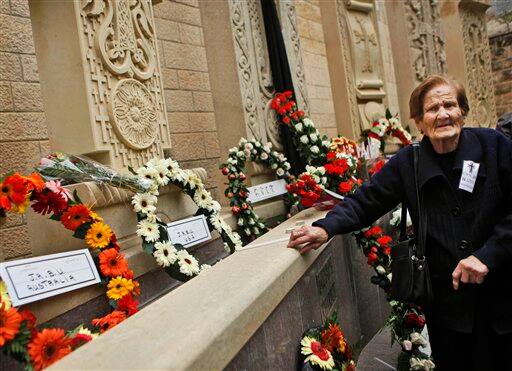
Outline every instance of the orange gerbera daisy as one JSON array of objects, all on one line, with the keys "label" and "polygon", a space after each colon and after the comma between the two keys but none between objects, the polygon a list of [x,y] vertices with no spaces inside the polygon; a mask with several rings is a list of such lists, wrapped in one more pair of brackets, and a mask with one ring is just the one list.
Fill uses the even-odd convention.
[{"label": "orange gerbera daisy", "polygon": [[37,333],[29,344],[28,347],[28,351],[33,365],[36,370],[41,370],[49,366],[58,360],[62,358],[71,352],[71,340],[65,336],[64,330],[60,329],[43,329],[42,331]]},{"label": "orange gerbera daisy", "polygon": [[103,275],[111,277],[122,276],[126,273],[128,269],[128,265],[126,259],[124,258],[124,254],[119,254],[115,248],[110,248],[105,250],[99,254],[100,269]]},{"label": "orange gerbera daisy", "polygon": [[16,308],[12,307],[6,311],[5,309],[6,303],[1,303],[0,308],[0,347],[5,345],[5,343],[11,340],[16,336],[19,331],[20,326],[22,321],[22,316],[18,312]]},{"label": "orange gerbera daisy", "polygon": [[74,231],[82,224],[91,220],[90,216],[90,212],[89,208],[82,204],[78,204],[70,207],[63,213],[61,217],[61,221],[66,229]]},{"label": "orange gerbera daisy", "polygon": [[103,317],[92,320],[92,324],[100,328],[100,333],[104,333],[106,331],[114,327],[123,321],[127,318],[125,312],[117,310],[114,311],[107,315]]},{"label": "orange gerbera daisy", "polygon": [[40,192],[44,189],[45,185],[44,181],[38,173],[34,172],[30,176],[26,177],[23,177],[27,184],[29,190],[34,190],[38,192]]},{"label": "orange gerbera daisy", "polygon": [[337,349],[340,342],[344,337],[342,332],[340,328],[337,324],[329,323],[329,327],[323,331],[322,330],[321,337],[321,342],[323,347],[324,347],[332,353],[333,351]]},{"label": "orange gerbera daisy", "polygon": [[101,249],[109,245],[112,233],[111,229],[108,225],[101,222],[96,222],[91,225],[85,237],[85,240],[89,247],[94,248],[99,248]]}]

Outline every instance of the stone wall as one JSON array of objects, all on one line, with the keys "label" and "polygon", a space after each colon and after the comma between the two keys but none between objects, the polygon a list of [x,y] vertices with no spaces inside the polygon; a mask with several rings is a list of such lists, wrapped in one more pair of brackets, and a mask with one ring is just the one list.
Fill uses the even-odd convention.
[{"label": "stone wall", "polygon": [[[49,152],[48,135],[40,86],[29,9],[27,0],[1,0],[0,5],[0,175],[12,171],[29,172],[41,155]],[[27,256],[31,254],[30,242],[25,217],[20,216],[10,213],[7,218],[0,218],[0,260],[7,260]]]},{"label": "stone wall", "polygon": [[295,4],[297,15],[298,30],[300,39],[309,99],[310,112],[310,116],[322,134],[326,134],[330,137],[337,135],[338,131],[334,109],[326,51],[319,0],[296,0]]},{"label": "stone wall", "polygon": [[172,134],[171,138],[172,148],[170,155],[185,168],[202,167],[208,171],[207,186],[213,193],[214,198],[218,198],[216,184],[213,180],[218,173],[218,164],[221,157],[214,113],[214,109],[209,76],[203,30],[198,0],[166,0],[154,5],[154,11],[156,32],[159,43],[159,57],[161,62],[168,118]]},{"label": "stone wall", "polygon": [[489,38],[490,43],[492,62],[493,81],[495,91],[496,107],[497,115],[498,117],[507,112],[512,112],[512,32],[507,33]]}]

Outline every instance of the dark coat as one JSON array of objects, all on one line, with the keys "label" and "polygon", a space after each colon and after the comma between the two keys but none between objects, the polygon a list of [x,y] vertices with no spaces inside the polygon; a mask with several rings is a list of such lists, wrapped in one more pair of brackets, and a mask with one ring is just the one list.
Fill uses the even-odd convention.
[{"label": "dark coat", "polygon": [[[459,141],[451,176],[445,176],[429,139],[425,137],[420,143],[419,180],[420,189],[423,194],[427,221],[427,240],[426,253],[433,284],[435,298],[433,304],[427,307],[427,318],[430,312],[431,319],[452,330],[468,333],[472,331],[476,304],[480,305],[498,333],[512,333],[512,327],[512,222],[512,142],[503,135],[492,129],[464,128]],[[312,224],[324,228],[330,236],[353,231],[369,225],[403,201],[409,205],[413,224],[417,225],[418,219],[413,172],[412,145],[400,151],[368,182],[328,213],[326,217]],[[451,275],[459,261],[473,254],[491,270],[482,285],[462,284],[457,291],[453,290]],[[464,159],[480,163],[477,180],[472,193],[458,189]]]}]

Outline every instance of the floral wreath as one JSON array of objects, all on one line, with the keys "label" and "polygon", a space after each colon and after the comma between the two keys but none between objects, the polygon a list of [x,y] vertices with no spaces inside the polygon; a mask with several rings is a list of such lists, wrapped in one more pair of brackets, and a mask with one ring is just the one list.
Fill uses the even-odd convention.
[{"label": "floral wreath", "polygon": [[303,357],[303,365],[309,365],[312,369],[355,371],[357,366],[352,358],[352,352],[348,344],[344,334],[340,327],[336,312],[330,318],[326,320],[324,325],[306,331],[301,341],[301,354]]},{"label": "floral wreath", "polygon": [[320,133],[315,127],[313,121],[306,117],[303,111],[298,109],[296,102],[292,98],[293,93],[290,90],[283,93],[277,93],[271,102],[271,106],[277,113],[280,117],[281,122],[289,126],[292,132],[294,142],[299,153],[309,165],[316,166],[320,166],[324,164],[326,159],[326,154],[329,150],[329,146],[330,142],[326,136],[321,137]]},{"label": "floral wreath", "polygon": [[[245,183],[246,177],[245,173],[246,171],[245,165],[246,159],[264,165],[275,171],[278,179],[284,179],[288,185],[295,179],[289,172],[291,166],[283,154],[272,150],[272,145],[270,142],[264,145],[259,140],[255,139],[248,140],[244,138],[241,138],[237,147],[233,147],[229,151],[227,162],[220,165],[222,174],[228,177],[228,183],[225,191],[225,195],[230,201],[231,211],[237,218],[237,224],[245,237],[253,238],[268,231],[266,224],[255,212],[252,204],[248,199],[249,194],[248,189]],[[288,210],[296,203],[296,199],[287,193],[289,199],[285,202],[287,206]]]},{"label": "floral wreath", "polygon": [[[410,304],[403,303],[393,300],[389,294],[391,283],[391,261],[390,252],[393,241],[391,237],[384,234],[380,226],[374,226],[353,233],[358,244],[367,258],[367,263],[374,268],[376,275],[372,277],[371,282],[378,285],[386,292],[388,301],[391,307],[391,313],[387,321],[392,333],[392,341],[400,343],[402,350],[401,362],[408,363],[408,368],[412,370],[432,370],[435,366],[431,358],[419,349],[428,343],[421,334],[425,324],[425,318],[420,307]],[[298,181],[288,187],[289,191],[297,194],[305,207],[310,207],[322,196],[324,189],[330,189],[345,194],[352,193],[361,185],[361,181],[352,174],[350,179],[342,181],[338,177],[346,175],[341,171],[346,167],[336,161],[340,159],[340,153],[353,157],[352,143],[345,138],[335,138],[330,143],[322,140],[322,147],[323,153],[314,152],[314,166],[306,167],[306,172],[300,175]],[[305,125],[297,128],[297,124],[309,122],[308,130],[313,133],[316,129],[309,127],[313,123],[304,118],[304,114],[298,110],[294,101],[290,100],[291,93],[286,92],[277,94],[272,106],[281,117],[282,122],[295,128],[295,135],[299,135]],[[402,128],[399,121],[386,110],[386,118],[375,122],[371,130],[363,134],[372,140],[380,140],[380,149],[384,151],[385,141],[381,139],[386,135],[391,135],[400,139],[403,144],[409,144],[411,139],[410,134]],[[368,171],[372,175],[376,173],[384,166],[384,161],[379,161]],[[305,157],[309,158],[312,150],[299,145],[298,150]],[[352,181],[352,184],[345,183]]]},{"label": "floral wreath", "polygon": [[362,132],[361,136],[363,141],[371,140],[376,141],[381,151],[384,152],[386,143],[385,141],[386,137],[392,136],[390,137],[398,138],[403,145],[407,145],[411,144],[412,136],[402,125],[397,117],[392,115],[388,108],[387,108],[385,117],[377,120],[372,123],[372,127]]},{"label": "floral wreath", "polygon": [[135,194],[131,201],[138,218],[137,233],[142,239],[144,251],[153,256],[159,266],[163,267],[169,275],[181,281],[187,281],[211,266],[205,264],[199,266],[198,261],[180,244],[172,244],[169,239],[165,224],[156,215],[157,197],[159,193],[158,188],[170,183],[177,186],[194,200],[199,209],[197,213],[205,215],[209,228],[217,230],[224,242],[224,248],[231,254],[243,246],[238,234],[232,231],[231,227],[224,221],[220,214],[221,205],[213,199],[210,193],[206,190],[200,177],[192,171],[181,169],[178,163],[170,158],[162,159],[154,158],[134,172],[139,178],[148,180],[152,183],[148,191]]},{"label": "floral wreath", "polygon": [[[50,219],[60,222],[67,229],[73,232],[73,237],[83,239],[90,250],[100,273],[101,283],[107,286],[106,295],[113,310],[109,315],[91,320],[93,324],[102,334],[138,311],[139,302],[134,298],[140,294],[139,284],[134,278],[134,274],[120,250],[115,234],[102,218],[81,202],[76,191],[71,195],[69,191],[61,185],[59,180],[44,181],[37,172],[27,177],[15,173],[0,180],[0,209],[3,213],[10,212],[24,213],[29,204],[35,212],[45,215],[51,215]],[[77,348],[98,336],[82,325],[71,331],[66,332],[59,328],[45,328],[40,331],[36,328],[36,318],[28,308],[20,309],[13,307],[5,285],[0,280],[0,346],[5,354],[22,363],[27,370],[42,370]]]}]

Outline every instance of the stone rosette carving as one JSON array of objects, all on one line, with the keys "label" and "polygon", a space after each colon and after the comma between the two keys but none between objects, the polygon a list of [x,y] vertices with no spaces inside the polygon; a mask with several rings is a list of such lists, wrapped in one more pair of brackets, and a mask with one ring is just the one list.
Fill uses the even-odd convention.
[{"label": "stone rosette carving", "polygon": [[150,92],[139,82],[133,79],[126,79],[120,81],[114,89],[112,95],[110,103],[110,114],[115,126],[116,131],[125,144],[132,148],[137,150],[144,149],[152,145],[157,136],[158,124],[158,115],[157,110],[152,100]]},{"label": "stone rosette carving", "polygon": [[170,132],[163,94],[163,85],[157,53],[157,40],[154,28],[152,5],[151,0],[131,0],[127,1],[107,0],[76,0],[79,31],[85,77],[89,96],[88,103],[95,143],[90,150],[91,153],[104,153],[109,155],[103,157],[107,163],[117,169],[136,168],[155,157],[162,157],[164,149],[170,149]]}]

